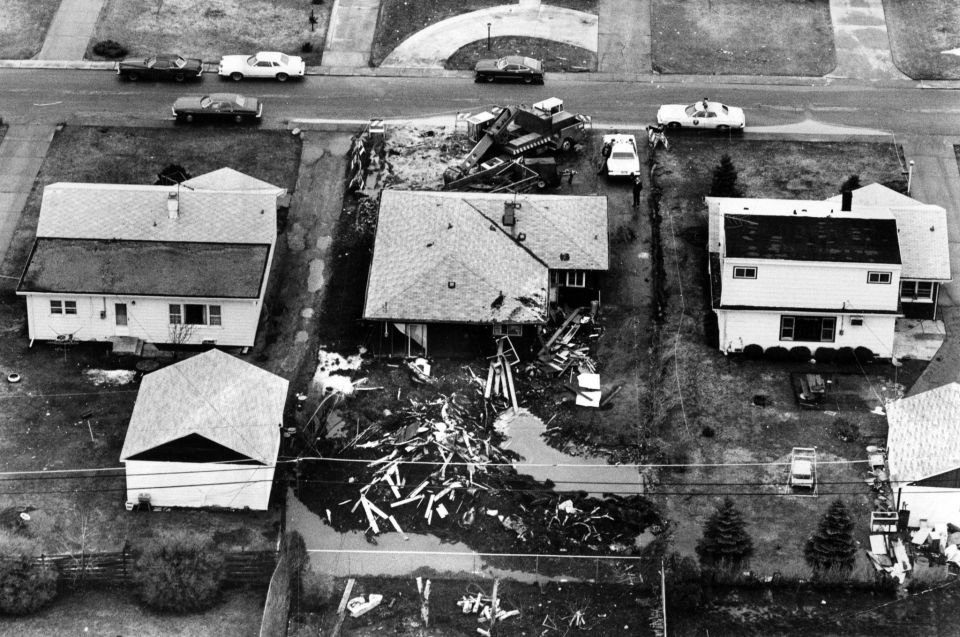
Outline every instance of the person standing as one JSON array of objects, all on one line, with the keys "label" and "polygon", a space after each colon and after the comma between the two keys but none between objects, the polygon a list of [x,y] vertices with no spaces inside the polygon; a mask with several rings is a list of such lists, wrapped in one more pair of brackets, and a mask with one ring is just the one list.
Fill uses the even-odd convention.
[{"label": "person standing", "polygon": [[641,193],[643,189],[643,185],[639,173],[634,172],[633,175],[633,185],[632,189],[633,197],[633,208],[639,207]]}]

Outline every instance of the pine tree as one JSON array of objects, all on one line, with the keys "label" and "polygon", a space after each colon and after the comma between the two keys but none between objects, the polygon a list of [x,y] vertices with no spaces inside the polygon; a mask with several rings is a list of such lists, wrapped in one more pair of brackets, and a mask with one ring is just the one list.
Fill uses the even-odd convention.
[{"label": "pine tree", "polygon": [[721,158],[719,165],[714,168],[713,173],[711,189],[709,193],[710,196],[725,197],[741,197],[742,193],[737,183],[738,173],[729,155],[725,154]]},{"label": "pine tree", "polygon": [[742,513],[736,508],[732,499],[727,497],[708,520],[704,526],[703,536],[695,547],[702,566],[737,569],[744,565],[754,551],[752,539],[746,531],[746,526]]},{"label": "pine tree", "polygon": [[807,541],[804,553],[807,562],[813,570],[816,577],[832,573],[844,576],[852,570],[855,562],[856,547],[852,532],[854,524],[844,503],[838,498],[830,506],[827,512],[820,522],[817,530]]}]

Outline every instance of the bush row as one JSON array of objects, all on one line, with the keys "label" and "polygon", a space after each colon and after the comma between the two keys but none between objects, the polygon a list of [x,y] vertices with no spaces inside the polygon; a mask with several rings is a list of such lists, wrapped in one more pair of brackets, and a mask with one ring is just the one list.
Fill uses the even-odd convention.
[{"label": "bush row", "polygon": [[863,364],[875,361],[875,355],[869,348],[863,347],[852,348],[848,347],[833,348],[829,347],[820,347],[811,352],[810,348],[803,346],[796,346],[789,349],[779,346],[765,348],[756,344],[749,344],[743,350],[742,355],[749,359],[759,359],[763,358],[774,361],[788,361],[807,362],[812,359],[819,363],[830,363],[847,364],[857,362]]}]

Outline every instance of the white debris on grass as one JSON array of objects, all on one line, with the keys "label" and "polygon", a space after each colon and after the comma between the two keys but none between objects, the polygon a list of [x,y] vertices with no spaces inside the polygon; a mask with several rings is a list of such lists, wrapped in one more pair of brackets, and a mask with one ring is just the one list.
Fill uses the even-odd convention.
[{"label": "white debris on grass", "polygon": [[94,385],[101,386],[118,386],[127,384],[135,380],[136,372],[132,370],[112,370],[90,369],[84,372],[87,377]]},{"label": "white debris on grass", "polygon": [[387,152],[385,184],[395,188],[400,187],[419,190],[439,190],[443,185],[443,173],[446,168],[457,163],[469,152],[473,145],[466,137],[466,126],[462,123],[458,131],[454,131],[453,126],[398,126],[389,128],[386,143]]},{"label": "white debris on grass", "polygon": [[367,350],[361,347],[358,354],[350,356],[346,358],[334,352],[328,352],[321,348],[318,353],[318,365],[313,380],[314,384],[322,391],[331,391],[346,394],[352,394],[355,386],[350,377],[336,372],[361,369],[363,355]]}]

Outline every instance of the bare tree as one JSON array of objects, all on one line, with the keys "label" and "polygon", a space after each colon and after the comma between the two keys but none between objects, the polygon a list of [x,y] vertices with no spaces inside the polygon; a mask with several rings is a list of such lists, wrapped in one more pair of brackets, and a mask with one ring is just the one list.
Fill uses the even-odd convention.
[{"label": "bare tree", "polygon": [[169,325],[169,341],[174,347],[174,355],[178,356],[183,346],[191,342],[196,330],[196,325],[180,323],[174,323]]}]

